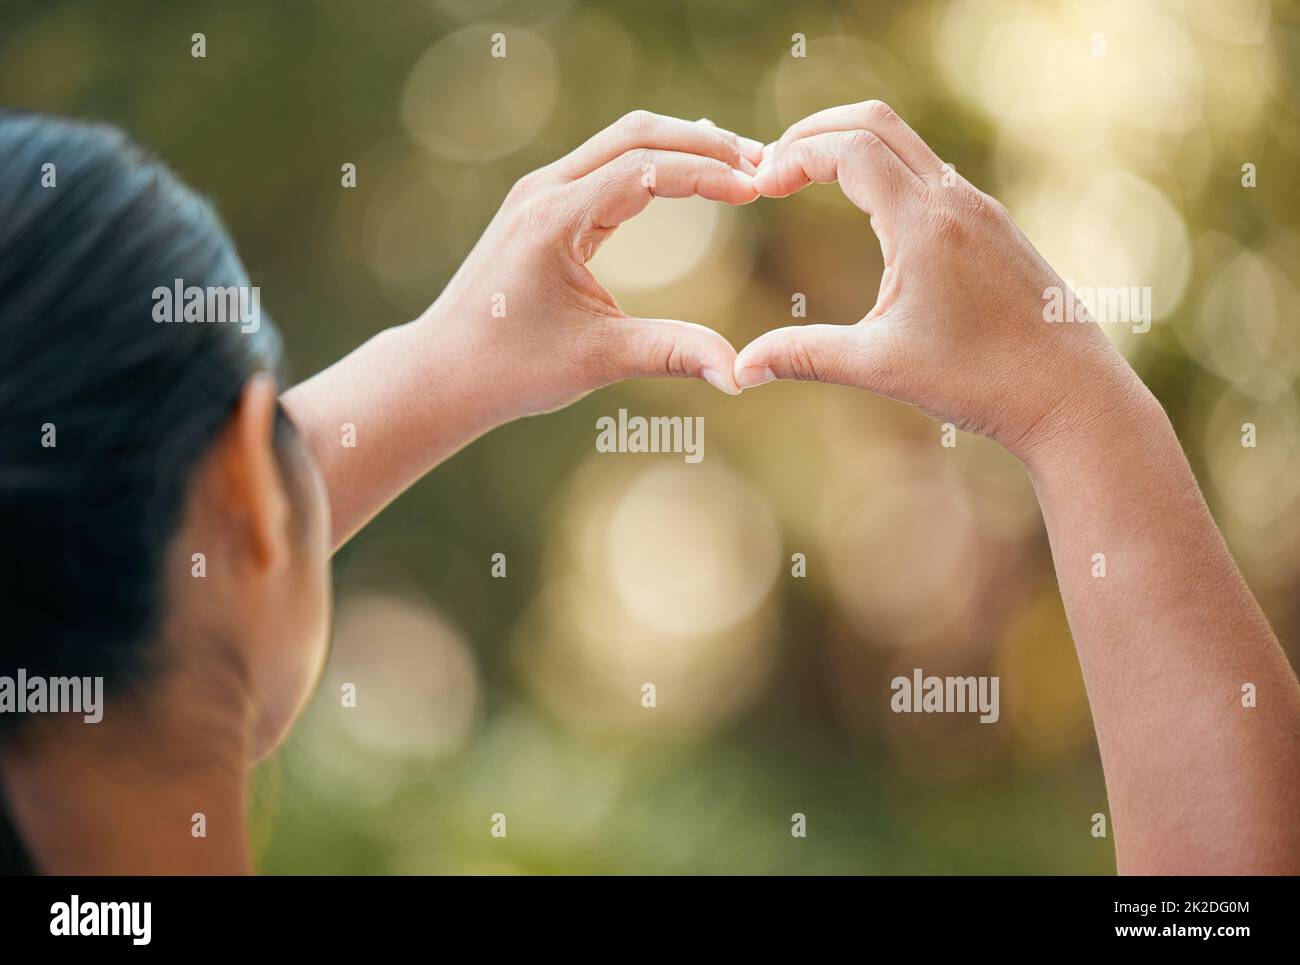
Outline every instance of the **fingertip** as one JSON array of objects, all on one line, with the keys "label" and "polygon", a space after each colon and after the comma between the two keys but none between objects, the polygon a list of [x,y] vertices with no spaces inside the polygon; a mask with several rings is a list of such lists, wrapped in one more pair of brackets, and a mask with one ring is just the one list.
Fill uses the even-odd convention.
[{"label": "fingertip", "polygon": [[731,169],[732,180],[739,186],[741,196],[737,199],[739,203],[748,203],[756,200],[759,195],[755,185],[754,176],[739,169]]},{"label": "fingertip", "polygon": [[737,385],[733,371],[724,371],[711,367],[705,367],[701,373],[701,377],[712,386],[727,395],[736,396],[741,393],[741,386]]},{"label": "fingertip", "polygon": [[778,169],[770,165],[761,166],[752,179],[753,188],[758,195],[766,197],[782,197],[792,192],[783,191],[781,186],[782,176]]}]

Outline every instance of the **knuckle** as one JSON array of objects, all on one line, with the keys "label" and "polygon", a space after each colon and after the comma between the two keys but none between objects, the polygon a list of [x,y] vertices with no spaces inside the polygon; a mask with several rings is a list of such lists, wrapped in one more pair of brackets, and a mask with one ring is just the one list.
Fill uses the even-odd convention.
[{"label": "knuckle", "polygon": [[645,373],[673,377],[682,377],[687,375],[688,361],[687,354],[684,348],[676,339],[664,334],[657,334],[645,337],[645,341],[634,350],[634,354],[641,359]]},{"label": "knuckle", "polygon": [[556,219],[556,206],[548,195],[534,191],[519,198],[512,211],[510,223],[513,230],[532,236],[540,236],[549,232]]},{"label": "knuckle", "polygon": [[739,140],[737,135],[733,133],[728,133],[718,132],[716,136],[721,147],[721,151],[724,160],[732,164],[738,163],[740,156]]},{"label": "knuckle", "polygon": [[792,161],[806,171],[810,169],[816,153],[809,139],[801,139],[793,142],[783,148],[782,160]]},{"label": "knuckle", "polygon": [[1006,207],[999,199],[979,191],[982,202],[982,206],[985,211],[999,221],[1008,222],[1012,220],[1009,210]]},{"label": "knuckle", "polygon": [[521,176],[512,186],[507,196],[509,199],[519,202],[533,195],[540,185],[542,179],[539,171],[532,171]]},{"label": "knuckle", "polygon": [[731,176],[731,167],[726,161],[715,159],[706,159],[702,164],[700,171],[700,177],[727,178]]},{"label": "knuckle", "polygon": [[666,374],[671,377],[683,377],[687,375],[688,361],[687,354],[683,345],[673,339],[666,355],[664,369]]},{"label": "knuckle", "polygon": [[541,219],[541,215],[536,204],[531,200],[522,200],[515,207],[512,213],[511,225],[514,230],[524,232],[534,231]]},{"label": "knuckle", "polygon": [[958,205],[945,201],[931,207],[929,223],[934,236],[940,241],[949,242],[962,238],[966,234],[968,214]]},{"label": "knuckle", "polygon": [[791,375],[794,379],[802,381],[816,381],[818,377],[818,370],[812,354],[802,341],[792,341],[788,349],[788,357]]},{"label": "knuckle", "polygon": [[905,179],[902,186],[901,203],[909,208],[919,208],[923,210],[932,206],[933,190],[919,179]]},{"label": "knuckle", "polygon": [[645,134],[655,125],[655,115],[646,109],[635,109],[626,114],[619,120],[618,125],[626,134],[635,136]]},{"label": "knuckle", "polygon": [[854,130],[846,135],[844,139],[844,147],[847,152],[863,155],[869,154],[877,149],[881,142],[877,135],[867,130]]},{"label": "knuckle", "polygon": [[992,213],[988,203],[990,199],[980,191],[971,187],[958,194],[959,203],[964,210],[975,214]]},{"label": "knuckle", "polygon": [[647,148],[633,148],[623,153],[619,160],[627,177],[641,177],[644,172],[654,167],[656,160],[655,152]]},{"label": "knuckle", "polygon": [[1008,225],[1012,223],[1012,218],[1000,201],[972,187],[961,199],[961,206],[968,224],[974,229],[986,231],[1001,225]]},{"label": "knuckle", "polygon": [[874,121],[883,122],[888,122],[893,120],[897,116],[892,108],[886,103],[877,99],[868,100],[864,105],[864,110],[868,118]]}]

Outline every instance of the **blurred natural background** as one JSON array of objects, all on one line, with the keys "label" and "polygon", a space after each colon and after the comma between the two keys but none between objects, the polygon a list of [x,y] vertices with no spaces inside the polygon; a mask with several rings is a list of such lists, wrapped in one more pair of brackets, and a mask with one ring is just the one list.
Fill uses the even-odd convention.
[{"label": "blurred natural background", "polygon": [[[432,473],[337,556],[335,646],[320,694],[287,745],[257,776],[256,843],[263,872],[996,872],[1111,873],[1112,843],[1089,834],[1106,798],[1085,696],[1035,501],[1022,468],[994,445],[967,435],[945,450],[937,426],[907,407],[843,388],[778,383],[730,400],[702,384],[644,380],[598,392],[565,411],[501,428]],[[1170,411],[1221,528],[1294,663],[1300,656],[1300,281],[1300,13],[1295,5],[1244,0],[1017,2],[440,0],[0,1],[0,101],[113,122],[165,157],[222,211],[302,379],[386,326],[414,318],[439,292],[518,176],[555,158],[632,108],[701,117],[767,142],[804,114],[839,103],[884,98],[973,183],[1001,198],[1060,275],[1077,285],[1150,285],[1156,322],[1146,334],[1108,329]],[[789,321],[792,293],[806,294],[809,321],[856,321],[873,303],[882,263],[867,219],[830,186],[736,210],[697,201],[657,201],[603,249],[594,268],[629,311],[701,321],[741,344]],[[983,726],[971,715],[892,715],[888,680],[918,667],[931,674],[1000,674],[1002,720]],[[597,454],[595,420],[622,407],[641,415],[704,415],[706,456]],[[340,707],[341,683],[358,685],[357,709]],[[492,60],[489,37],[505,32],[509,56]],[[341,188],[341,164],[357,164],[357,188]],[[507,555],[507,578],[490,577],[491,554]],[[807,838],[790,836],[792,813],[807,815]],[[207,58],[190,56],[192,33],[206,34]],[[1257,425],[1257,447],[1242,447],[1242,422]],[[791,576],[791,554],[806,554],[807,577]],[[507,816],[507,838],[488,833],[496,812]],[[792,57],[792,34],[807,36],[807,57]],[[657,686],[657,707],[640,705],[645,682]],[[1257,187],[1242,186],[1245,163],[1255,164]]]}]

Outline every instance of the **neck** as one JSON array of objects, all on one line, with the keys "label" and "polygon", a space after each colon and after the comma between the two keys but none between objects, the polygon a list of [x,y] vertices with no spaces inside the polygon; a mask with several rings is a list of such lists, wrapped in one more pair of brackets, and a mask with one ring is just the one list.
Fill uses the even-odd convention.
[{"label": "neck", "polygon": [[218,687],[210,668],[204,673],[171,672],[165,685],[152,680],[141,688],[172,696],[135,702],[129,693],[107,703],[102,721],[89,725],[76,715],[36,719],[0,752],[0,778],[15,825],[37,870],[47,874],[243,874],[251,872],[245,823],[251,725],[241,688]]}]

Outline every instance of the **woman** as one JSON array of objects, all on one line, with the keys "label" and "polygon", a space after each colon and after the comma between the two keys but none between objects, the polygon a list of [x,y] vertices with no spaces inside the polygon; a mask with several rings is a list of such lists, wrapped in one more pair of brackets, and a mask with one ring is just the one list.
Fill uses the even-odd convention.
[{"label": "woman", "polygon": [[6,594],[0,678],[102,678],[108,695],[97,724],[78,714],[1,714],[0,775],[12,825],[0,834],[10,865],[52,873],[247,872],[250,866],[244,813],[249,766],[276,747],[316,686],[326,654],[330,604],[328,555],[410,483],[482,432],[513,418],[554,409],[602,385],[641,375],[693,376],[735,394],[733,348],[715,332],[679,321],[627,318],[583,266],[614,228],[658,197],[700,196],[738,205],[756,198],[751,178],[762,145],[704,124],[634,112],[515,188],[447,290],[420,319],[377,336],[340,363],[277,399],[278,340],[270,322],[183,322],[184,305],[159,310],[170,291],[249,289],[235,249],[210,207],[112,128],[5,111],[0,121],[0,328],[8,359],[0,384],[0,583]]},{"label": "woman", "polygon": [[[879,391],[1000,442],[1025,463],[1039,496],[1098,731],[1121,872],[1296,872],[1300,858],[1300,686],[1214,526],[1163,411],[1094,323],[1048,324],[1043,299],[1065,287],[997,203],[958,177],[885,105],[869,101],[806,117],[766,148],[705,125],[635,113],[518,185],[443,295],[418,321],[383,334],[285,396],[276,404],[269,329],[248,338],[230,327],[146,324],[149,291],[183,277],[197,285],[243,285],[243,273],[209,211],[110,132],[22,116],[0,119],[0,170],[34,172],[56,155],[75,173],[68,198],[7,186],[0,210],[0,318],[22,364],[0,382],[4,480],[5,581],[17,591],[18,631],[4,641],[4,664],[51,674],[103,673],[113,688],[101,724],[54,717],[27,724],[0,755],[0,770],[25,852],[41,871],[248,871],[243,810],[248,765],[273,748],[310,694],[324,657],[328,607],[326,555],[414,479],[494,424],[557,407],[598,386],[641,374],[695,375],[730,393],[777,378],[819,379]],[[657,194],[743,203],[833,181],[872,218],[886,261],[876,307],[856,326],[811,325],[766,333],[737,355],[720,335],[682,322],[625,318],[583,266],[604,238]],[[39,448],[44,425],[57,427],[59,450]],[[205,814],[208,838],[189,836],[194,814]],[[355,430],[356,449],[339,444],[342,426]],[[1096,578],[1095,554],[1108,557],[1109,576]],[[195,553],[205,553],[206,576],[194,577]]]}]

